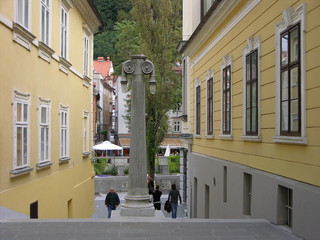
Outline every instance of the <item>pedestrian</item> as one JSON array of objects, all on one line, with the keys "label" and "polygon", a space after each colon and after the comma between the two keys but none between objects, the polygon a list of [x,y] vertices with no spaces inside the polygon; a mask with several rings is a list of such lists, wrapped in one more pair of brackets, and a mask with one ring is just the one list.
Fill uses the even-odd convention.
[{"label": "pedestrian", "polygon": [[108,218],[111,218],[111,214],[112,210],[115,210],[120,203],[120,200],[118,195],[115,191],[114,188],[110,188],[109,192],[106,197],[105,200],[105,204],[108,210]]},{"label": "pedestrian", "polygon": [[161,210],[161,200],[160,200],[162,193],[159,189],[159,185],[156,185],[156,189],[153,193],[152,196],[153,194],[153,201],[155,209],[156,210]]},{"label": "pedestrian", "polygon": [[177,211],[178,199],[179,197],[180,203],[181,205],[181,199],[180,192],[176,189],[176,185],[174,184],[172,184],[170,193],[169,193],[168,197],[168,201],[172,202],[171,203],[172,211],[172,218],[176,218],[177,216]]},{"label": "pedestrian", "polygon": [[148,187],[149,195],[153,195],[152,194],[154,191],[154,182],[151,176],[149,176],[147,181]]}]

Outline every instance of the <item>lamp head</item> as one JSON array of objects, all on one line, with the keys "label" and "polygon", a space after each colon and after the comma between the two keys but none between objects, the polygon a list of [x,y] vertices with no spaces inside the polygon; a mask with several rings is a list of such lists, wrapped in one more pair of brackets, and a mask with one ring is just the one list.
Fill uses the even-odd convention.
[{"label": "lamp head", "polygon": [[151,75],[149,83],[150,87],[150,92],[152,95],[155,94],[156,90],[156,83],[154,71],[153,71],[152,75]]}]

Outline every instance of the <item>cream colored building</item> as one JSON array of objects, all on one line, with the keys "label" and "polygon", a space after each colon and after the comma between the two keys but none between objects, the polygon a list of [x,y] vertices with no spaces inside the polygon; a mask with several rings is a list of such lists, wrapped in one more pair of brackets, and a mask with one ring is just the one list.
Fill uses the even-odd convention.
[{"label": "cream colored building", "polygon": [[2,0],[0,4],[0,48],[1,52],[0,65],[0,105],[3,112],[3,116],[0,121],[0,144],[1,148],[0,159],[0,206],[2,217],[10,217],[10,214],[19,213],[25,216],[35,218],[81,218],[90,217],[94,212],[93,169],[90,157],[92,142],[92,109],[93,33],[103,23],[100,16],[91,0],[80,1],[64,0]]},{"label": "cream colored building", "polygon": [[320,68],[320,2],[311,0],[183,0],[183,39],[177,48],[183,53],[184,68],[183,73],[184,106],[183,111],[184,118],[183,131],[186,141],[184,158],[189,161],[186,185],[189,213],[192,217],[203,218],[264,218],[276,224],[285,226],[295,234],[306,239],[318,239],[320,235],[320,157],[320,84],[319,80]]}]

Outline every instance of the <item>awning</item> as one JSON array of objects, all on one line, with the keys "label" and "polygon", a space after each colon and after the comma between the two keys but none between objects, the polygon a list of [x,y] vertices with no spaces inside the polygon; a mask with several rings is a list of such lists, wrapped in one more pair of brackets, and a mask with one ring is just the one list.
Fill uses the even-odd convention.
[{"label": "awning", "polygon": [[103,143],[98,144],[94,146],[93,147],[94,150],[122,150],[123,148],[108,141],[104,141]]},{"label": "awning", "polygon": [[[168,144],[170,147],[170,149],[178,149],[183,147],[183,146],[182,142],[180,138],[165,138],[161,144],[160,147],[166,149]],[[119,138],[120,145],[124,148],[130,148],[130,138]]]}]

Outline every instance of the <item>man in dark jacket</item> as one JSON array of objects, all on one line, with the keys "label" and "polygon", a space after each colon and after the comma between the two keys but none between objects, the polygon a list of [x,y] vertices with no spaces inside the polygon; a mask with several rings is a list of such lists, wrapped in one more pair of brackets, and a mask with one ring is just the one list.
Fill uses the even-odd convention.
[{"label": "man in dark jacket", "polygon": [[163,192],[159,191],[159,185],[156,185],[156,190],[152,193],[153,197],[153,201],[155,209],[156,210],[161,210],[161,200],[160,200],[162,193]]},{"label": "man in dark jacket", "polygon": [[169,199],[167,200],[171,202],[172,212],[172,218],[176,218],[177,217],[177,213],[178,197],[180,201],[180,205],[182,201],[181,200],[180,192],[177,190],[176,189],[176,185],[174,184],[172,184],[171,189],[172,189],[169,194],[168,198]]},{"label": "man in dark jacket", "polygon": [[118,195],[113,188],[110,188],[109,192],[106,197],[105,200],[105,205],[107,206],[108,210],[108,218],[111,218],[111,213],[113,209],[114,211],[119,204],[120,204],[120,200]]}]

